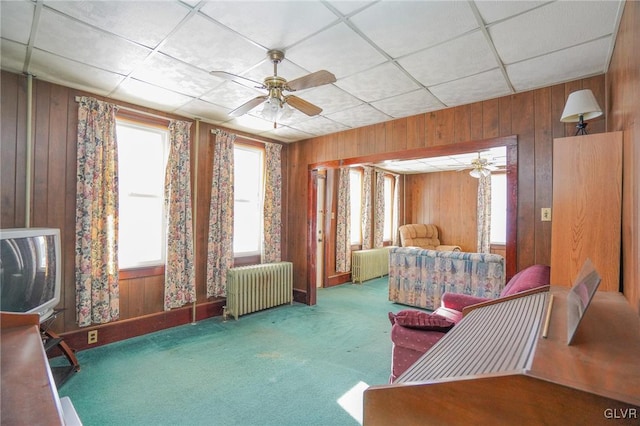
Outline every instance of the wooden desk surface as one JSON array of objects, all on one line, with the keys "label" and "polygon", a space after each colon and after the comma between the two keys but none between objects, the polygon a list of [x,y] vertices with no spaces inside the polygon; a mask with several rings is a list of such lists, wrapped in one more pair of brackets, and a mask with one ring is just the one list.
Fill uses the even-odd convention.
[{"label": "wooden desk surface", "polygon": [[1,401],[2,411],[0,415],[1,425],[64,425],[61,406],[58,394],[42,342],[38,325],[22,325],[8,328],[4,328],[7,324],[3,324],[1,335],[0,353],[1,361]]}]

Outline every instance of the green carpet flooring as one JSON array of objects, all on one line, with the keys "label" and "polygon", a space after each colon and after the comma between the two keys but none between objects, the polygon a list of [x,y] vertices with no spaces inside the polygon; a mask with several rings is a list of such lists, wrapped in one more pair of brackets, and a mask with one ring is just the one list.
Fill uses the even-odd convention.
[{"label": "green carpet flooring", "polygon": [[59,389],[60,397],[69,395],[84,426],[103,425],[356,425],[361,422],[362,392],[366,385],[385,384],[389,378],[391,353],[389,311],[396,312],[404,308],[387,301],[387,277],[355,285],[350,283],[317,291],[317,305],[311,307],[302,304],[286,305],[224,321],[217,317],[76,353],[82,368]]}]

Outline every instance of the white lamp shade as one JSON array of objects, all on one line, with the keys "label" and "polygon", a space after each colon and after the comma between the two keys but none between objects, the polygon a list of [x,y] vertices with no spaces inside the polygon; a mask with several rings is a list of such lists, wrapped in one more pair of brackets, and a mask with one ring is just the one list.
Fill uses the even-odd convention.
[{"label": "white lamp shade", "polygon": [[591,90],[587,89],[582,90],[571,93],[568,98],[560,120],[562,122],[579,122],[581,114],[584,120],[592,119],[602,115],[602,111],[596,99]]}]

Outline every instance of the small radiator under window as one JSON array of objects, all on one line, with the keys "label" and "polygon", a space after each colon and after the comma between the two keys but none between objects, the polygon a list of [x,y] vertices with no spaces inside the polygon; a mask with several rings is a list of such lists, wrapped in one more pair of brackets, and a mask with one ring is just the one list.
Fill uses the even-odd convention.
[{"label": "small radiator under window", "polygon": [[352,252],[352,283],[361,282],[374,278],[381,277],[389,273],[389,252],[392,246],[388,246],[386,247],[362,250]]},{"label": "small radiator under window", "polygon": [[293,264],[289,262],[276,262],[278,263],[263,264],[232,268],[227,271],[227,297],[224,316],[231,315],[237,320],[238,316],[266,309],[288,303],[293,303]]}]

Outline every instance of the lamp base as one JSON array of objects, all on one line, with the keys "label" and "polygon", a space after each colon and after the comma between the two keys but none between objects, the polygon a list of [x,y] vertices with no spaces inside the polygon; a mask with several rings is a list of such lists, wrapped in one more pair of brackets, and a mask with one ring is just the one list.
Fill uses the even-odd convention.
[{"label": "lamp base", "polygon": [[574,136],[581,135],[587,135],[588,133],[586,129],[588,123],[584,122],[584,120],[583,115],[579,115],[579,120],[576,126],[577,130]]}]

